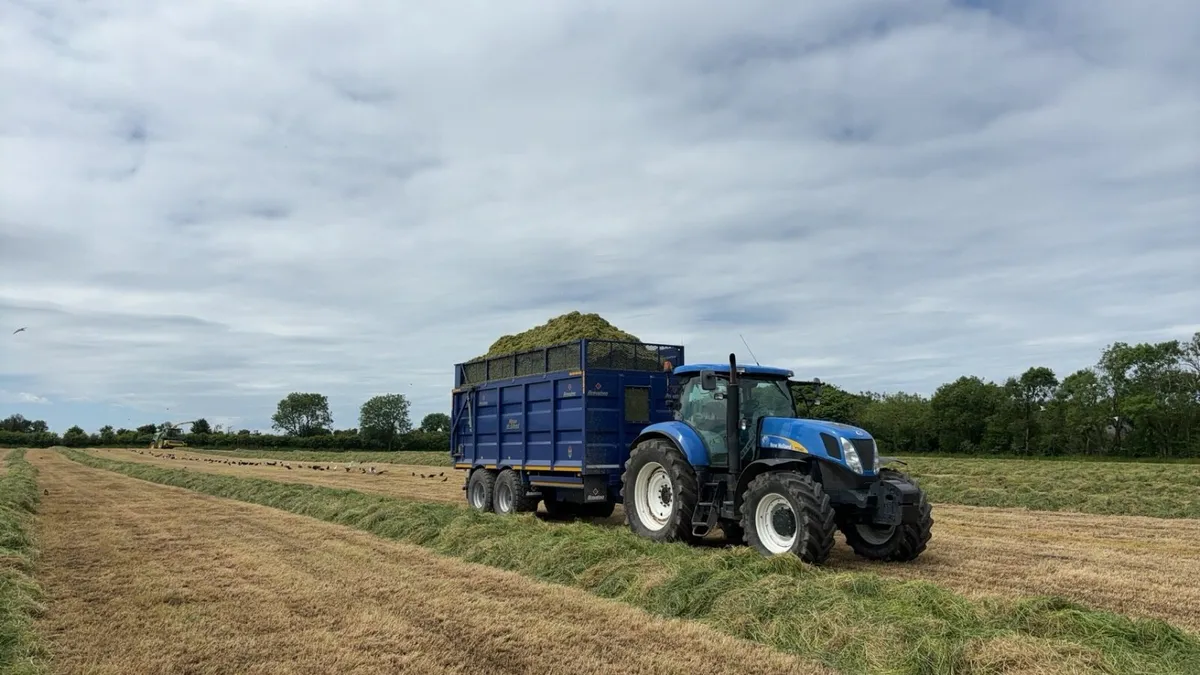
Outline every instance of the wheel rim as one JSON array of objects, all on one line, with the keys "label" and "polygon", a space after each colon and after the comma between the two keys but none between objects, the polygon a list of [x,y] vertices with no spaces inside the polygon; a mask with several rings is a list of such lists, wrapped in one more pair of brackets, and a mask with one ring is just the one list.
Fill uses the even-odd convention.
[{"label": "wheel rim", "polygon": [[473,507],[477,509],[484,509],[484,490],[482,484],[477,481],[472,485],[471,492],[471,502]]},{"label": "wheel rim", "polygon": [[504,513],[510,512],[513,501],[511,487],[506,483],[497,486],[495,496],[497,511]]},{"label": "wheel rim", "polygon": [[666,527],[673,510],[673,488],[669,475],[661,464],[650,461],[639,470],[635,484],[635,507],[639,520],[650,530],[657,531]]},{"label": "wheel rim", "polygon": [[855,526],[856,534],[870,545],[882,545],[887,543],[891,538],[895,532],[896,526],[892,525],[888,526],[881,526],[868,523],[860,523]]},{"label": "wheel rim", "polygon": [[760,500],[755,511],[756,530],[760,541],[766,549],[775,554],[789,552],[795,542],[798,530],[796,514],[791,505],[784,496],[777,494],[768,494]]}]

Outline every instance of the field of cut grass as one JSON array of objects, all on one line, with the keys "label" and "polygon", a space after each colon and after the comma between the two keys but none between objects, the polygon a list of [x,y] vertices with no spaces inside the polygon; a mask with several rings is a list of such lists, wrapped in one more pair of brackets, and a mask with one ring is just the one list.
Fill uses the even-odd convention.
[{"label": "field of cut grass", "polygon": [[[1136,515],[1167,518],[1200,518],[1200,464],[1184,462],[1174,463],[1080,460],[1054,460],[933,457],[904,457],[909,472],[920,480],[934,502],[942,503],[1054,511],[1071,511],[1104,515]],[[303,452],[262,450],[226,451],[188,450],[227,457],[245,457],[301,461],[372,462],[431,466],[450,466],[447,452]]]},{"label": "field of cut grass", "polygon": [[856,673],[968,673],[1023,672],[1187,673],[1200,659],[1200,638],[1158,620],[1137,620],[1052,598],[968,598],[927,582],[889,580],[867,572],[835,572],[811,568],[789,558],[764,559],[747,548],[700,550],[686,545],[656,545],[623,529],[574,524],[548,524],[531,517],[505,518],[476,514],[457,506],[409,501],[341,489],[217,475],[108,460],[76,451],[63,451],[77,462],[147,480],[280,509],[354,527],[386,538],[420,545],[442,554],[589,591],[598,596],[620,600],[662,616],[697,620],[716,629]]},{"label": "field of cut grass", "polygon": [[[934,509],[934,539],[930,548],[912,565],[881,565],[859,559],[843,544],[836,545],[828,564],[830,569],[871,571],[887,577],[926,580],[972,596],[996,595],[1053,594],[1100,608],[1130,615],[1163,619],[1200,633],[1200,617],[1190,607],[1200,606],[1200,519],[1171,519],[937,504]],[[222,458],[180,451],[156,456],[145,450],[96,449],[85,451],[94,456],[238,477],[295,482],[349,489],[405,499],[464,505],[463,473],[434,467],[387,465],[382,473],[347,472],[338,463],[289,463],[291,470],[272,460]],[[589,519],[592,524],[610,527],[626,527],[621,506],[607,519]],[[706,545],[724,546],[726,540],[719,531],[705,540]]]},{"label": "field of cut grass", "polygon": [[832,675],[820,665],[686,621],[667,619],[572,588],[542,583],[517,574],[438,555],[428,549],[255,504],[210,498],[200,493],[152,483],[81,465],[51,451],[35,451],[29,454],[49,492],[39,509],[40,574],[48,598],[47,609],[35,626],[49,638],[56,672],[119,675],[170,673],[352,673],[356,675],[502,673],[585,673],[597,675],[727,673],[731,675]]},{"label": "field of cut grass", "polygon": [[288,460],[300,462],[339,462],[384,463],[431,466],[450,466],[449,451],[396,451],[392,452],[350,451],[345,452],[270,450],[248,449],[222,450],[187,447],[178,450],[227,457],[254,458],[274,460]]},{"label": "field of cut grass", "polygon": [[35,550],[33,535],[33,516],[39,500],[36,471],[24,458],[25,451],[19,449],[8,453],[0,450],[0,672],[12,675],[34,675],[44,672],[45,654],[32,628],[34,617],[40,609],[41,591],[33,578]]},{"label": "field of cut grass", "polygon": [[1052,511],[1070,511],[1108,515],[1135,515],[1165,518],[1200,518],[1200,465],[1187,463],[1151,463],[1083,461],[1043,461],[1022,459],[944,458],[915,457],[904,459],[908,471],[918,478],[933,502]]}]

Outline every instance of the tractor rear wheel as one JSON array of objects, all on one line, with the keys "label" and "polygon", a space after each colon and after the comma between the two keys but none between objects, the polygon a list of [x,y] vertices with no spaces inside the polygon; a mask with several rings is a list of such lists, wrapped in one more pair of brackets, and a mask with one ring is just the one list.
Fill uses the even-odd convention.
[{"label": "tractor rear wheel", "polygon": [[485,469],[476,469],[468,479],[467,492],[468,505],[474,510],[480,512],[490,512],[494,510],[494,493],[496,481],[496,473]]},{"label": "tractor rear wheel", "polygon": [[537,507],[537,499],[525,496],[527,491],[519,473],[509,468],[502,470],[496,480],[494,488],[494,509],[496,513],[504,515],[534,511]]},{"label": "tractor rear wheel", "polygon": [[827,559],[833,546],[836,529],[835,514],[829,500],[821,485],[806,475],[790,471],[775,471],[762,474],[752,480],[743,494],[741,507],[742,517],[741,525],[744,530],[746,542],[765,556],[793,553],[806,563],[819,565]]},{"label": "tractor rear wheel", "polygon": [[906,474],[892,469],[883,469],[880,475],[882,479],[902,480],[918,487],[918,502],[920,517],[917,522],[888,526],[881,526],[868,523],[841,522],[839,526],[851,548],[860,556],[868,559],[890,562],[904,562],[914,560],[925,550],[930,539],[933,521],[931,506],[923,490],[919,488],[916,481]]},{"label": "tractor rear wheel", "polygon": [[692,533],[692,520],[697,501],[698,485],[694,470],[680,451],[670,442],[661,438],[652,438],[643,441],[633,448],[622,475],[621,493],[627,524],[635,534],[657,541],[692,541],[696,539]]}]

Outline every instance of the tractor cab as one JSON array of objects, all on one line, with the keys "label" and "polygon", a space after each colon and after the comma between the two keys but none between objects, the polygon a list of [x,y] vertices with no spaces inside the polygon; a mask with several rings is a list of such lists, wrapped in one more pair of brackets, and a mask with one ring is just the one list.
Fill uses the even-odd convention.
[{"label": "tractor cab", "polygon": [[[679,405],[676,419],[694,428],[704,443],[713,466],[728,465],[729,439],[727,423],[730,414],[729,377],[729,364],[689,364],[675,369],[673,374],[679,378]],[[736,380],[739,394],[735,400],[738,432],[737,446],[742,460],[740,464],[745,465],[757,458],[761,424],[764,418],[796,418],[796,402],[792,392],[792,384],[815,385],[819,395],[820,381],[794,382],[792,371],[774,367],[738,365]]]}]

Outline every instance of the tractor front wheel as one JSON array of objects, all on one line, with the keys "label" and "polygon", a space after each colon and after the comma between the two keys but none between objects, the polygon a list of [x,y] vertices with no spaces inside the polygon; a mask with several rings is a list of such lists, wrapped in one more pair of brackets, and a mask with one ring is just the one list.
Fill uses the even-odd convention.
[{"label": "tractor front wheel", "polygon": [[697,501],[698,485],[694,470],[680,451],[669,441],[659,438],[651,438],[638,444],[631,452],[622,477],[623,486],[621,492],[627,524],[635,534],[657,541],[693,541],[692,520]]},{"label": "tractor front wheel", "polygon": [[884,469],[881,473],[881,479],[901,480],[918,487],[918,504],[920,516],[916,522],[887,526],[864,523],[841,522],[839,526],[848,543],[857,555],[872,560],[891,562],[904,562],[914,560],[925,550],[930,539],[933,521],[931,506],[923,490],[919,488],[916,481],[906,474],[892,469]]},{"label": "tractor front wheel", "polygon": [[752,480],[743,494],[741,507],[742,517],[741,526],[745,533],[745,541],[764,555],[794,554],[807,563],[818,565],[827,560],[834,543],[835,513],[821,485],[804,474],[787,471],[763,473]]}]

